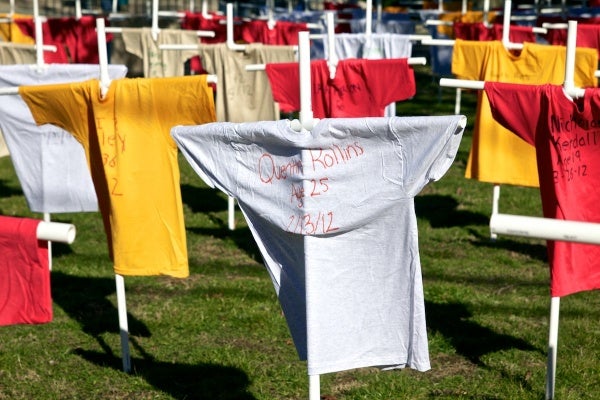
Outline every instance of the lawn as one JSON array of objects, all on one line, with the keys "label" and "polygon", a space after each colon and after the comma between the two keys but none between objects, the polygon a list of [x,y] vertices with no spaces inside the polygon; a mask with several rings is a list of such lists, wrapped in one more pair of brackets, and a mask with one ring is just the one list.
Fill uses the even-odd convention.
[{"label": "lawn", "polygon": [[[128,374],[122,371],[114,276],[99,213],[55,214],[52,220],[76,224],[78,236],[72,245],[53,243],[52,289],[55,319],[49,324],[0,327],[0,399],[306,399],[309,393],[305,362],[299,361],[267,272],[241,213],[236,212],[236,230],[227,228],[227,199],[222,193],[207,187],[180,157],[181,179],[191,276],[185,280],[163,277],[125,277],[133,371]],[[426,187],[416,201],[432,370],[423,373],[410,370],[385,371],[369,368],[322,375],[321,396],[328,400],[367,399],[544,399],[549,311],[549,275],[544,241],[512,237],[490,240],[489,223],[492,201],[492,185],[464,178],[476,103],[476,93],[465,91],[461,105],[470,122],[453,166],[441,180]],[[585,292],[564,297],[561,302],[556,399],[597,399],[600,392],[600,300],[597,293]],[[398,115],[438,115],[454,113],[454,89],[440,89],[425,67],[418,67],[418,95],[398,105]],[[0,158],[0,214],[41,218],[29,211],[9,158]],[[541,216],[538,189],[502,186],[499,209],[505,213]]]}]

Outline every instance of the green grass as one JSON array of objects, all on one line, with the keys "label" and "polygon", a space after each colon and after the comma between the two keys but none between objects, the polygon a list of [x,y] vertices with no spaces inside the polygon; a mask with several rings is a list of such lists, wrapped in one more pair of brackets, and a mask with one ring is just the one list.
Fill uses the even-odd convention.
[{"label": "green grass", "polygon": [[[183,280],[164,277],[126,278],[133,372],[122,373],[114,278],[99,213],[53,214],[55,221],[75,223],[78,233],[73,245],[53,244],[52,288],[55,314],[53,322],[44,325],[0,327],[0,399],[306,399],[309,391],[305,364],[298,359],[266,270],[241,213],[237,212],[237,230],[227,230],[227,197],[205,186],[181,158],[182,186],[191,276]],[[549,306],[548,271],[544,242],[513,237],[489,238],[492,186],[463,178],[476,103],[475,93],[464,92],[462,104],[470,122],[455,163],[442,180],[430,185],[416,198],[432,369],[425,373],[408,370],[385,372],[369,368],[322,375],[321,392],[324,399],[544,399]],[[561,299],[556,399],[596,399],[600,390],[600,300],[597,293],[584,292]],[[417,97],[397,105],[399,115],[438,115],[454,113],[454,89],[439,89],[436,82],[420,67]],[[29,211],[9,159],[0,159],[0,214],[42,217]],[[536,189],[504,186],[499,204],[502,212],[540,216],[539,194]]]}]

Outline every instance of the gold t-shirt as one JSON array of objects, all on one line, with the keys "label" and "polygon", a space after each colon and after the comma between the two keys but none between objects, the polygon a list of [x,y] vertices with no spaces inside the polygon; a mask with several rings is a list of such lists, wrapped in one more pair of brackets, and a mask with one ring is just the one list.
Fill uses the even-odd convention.
[{"label": "gold t-shirt", "polygon": [[[506,50],[501,41],[467,41],[457,39],[454,46],[452,64],[452,72],[460,79],[529,84],[563,84],[565,78],[566,50],[565,46],[553,46],[530,43],[526,43],[518,55]],[[483,91],[478,93],[478,102],[471,149],[465,174],[467,178],[498,184],[508,184],[535,187],[539,187],[535,148],[497,123],[493,118],[488,100]],[[574,78],[576,87],[596,87],[596,80],[594,74],[597,64],[597,53],[595,49],[577,48]]]},{"label": "gold t-shirt", "polygon": [[175,277],[186,277],[189,273],[176,144],[170,135],[171,128],[177,125],[195,125],[215,121],[215,115],[212,89],[208,86],[205,75],[183,77],[120,79],[112,81],[105,98],[101,99],[99,80],[93,80],[77,83],[21,87],[19,92],[30,108],[38,124],[50,123],[69,131],[84,147],[102,214],[110,251],[114,264],[115,273],[123,275],[156,275],[163,274]]}]

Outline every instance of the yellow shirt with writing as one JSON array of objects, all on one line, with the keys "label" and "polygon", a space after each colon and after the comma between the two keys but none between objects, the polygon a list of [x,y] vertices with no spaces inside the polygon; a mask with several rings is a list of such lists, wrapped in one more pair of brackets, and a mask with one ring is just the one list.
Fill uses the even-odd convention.
[{"label": "yellow shirt with writing", "polygon": [[[526,43],[518,55],[506,50],[501,41],[491,41],[487,42],[456,40],[453,51],[452,72],[460,79],[529,84],[563,84],[565,78],[566,50],[565,46],[553,46],[530,43]],[[535,187],[539,187],[535,150],[536,149],[503,127],[493,119],[488,99],[481,90],[478,95],[478,102],[472,142],[465,174],[467,178],[498,184],[508,184]],[[597,65],[597,54],[596,49],[576,48],[574,83],[576,87],[595,87],[597,82],[594,75]],[[515,108],[514,112],[524,112]]]},{"label": "yellow shirt with writing", "polygon": [[102,100],[98,79],[76,83],[20,87],[20,93],[30,108],[38,124],[50,123],[69,131],[84,147],[94,183],[114,265],[115,273],[123,275],[166,275],[185,278],[189,273],[176,144],[170,135],[171,128],[177,125],[195,125],[216,121],[213,95],[204,75],[182,77],[121,79],[113,80],[106,95]]}]

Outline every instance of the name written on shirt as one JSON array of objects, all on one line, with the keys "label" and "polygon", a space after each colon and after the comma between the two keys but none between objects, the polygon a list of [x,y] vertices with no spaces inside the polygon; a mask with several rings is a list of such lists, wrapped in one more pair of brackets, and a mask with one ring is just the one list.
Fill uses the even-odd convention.
[{"label": "name written on shirt", "polygon": [[105,129],[103,124],[112,124],[113,120],[109,120],[101,118],[97,118],[97,130],[98,138],[102,155],[102,161],[109,186],[110,196],[123,196],[122,185],[119,184],[119,179],[117,173],[117,169],[119,156],[125,152],[126,142],[126,137],[118,132],[112,132],[111,129]]},{"label": "name written on shirt", "polygon": [[598,153],[597,149],[591,152],[592,148],[600,145],[600,120],[588,119],[573,114],[568,118],[556,115],[550,115],[550,129],[552,145],[556,150],[558,156],[554,163],[553,174],[554,182],[561,180],[569,182],[579,178],[585,178],[591,173],[587,158],[591,156],[596,157]]},{"label": "name written on shirt", "polygon": [[[289,159],[284,162],[279,161],[281,157],[276,157],[268,153],[262,153],[257,162],[257,172],[260,182],[267,185],[287,180],[292,177],[299,178],[305,169],[322,175],[318,177],[303,180],[301,184],[295,184],[290,180],[289,186],[290,192],[290,203],[300,209],[304,208],[305,197],[317,198],[316,197],[333,195],[335,187],[327,174],[334,168],[342,166],[356,160],[365,154],[365,150],[359,141],[343,145],[334,144],[327,148],[308,149],[306,162],[296,159]],[[289,232],[306,235],[331,233],[340,229],[335,220],[335,216],[333,210],[320,210],[303,213],[299,215],[294,213],[289,216],[289,222],[286,228]]]}]

